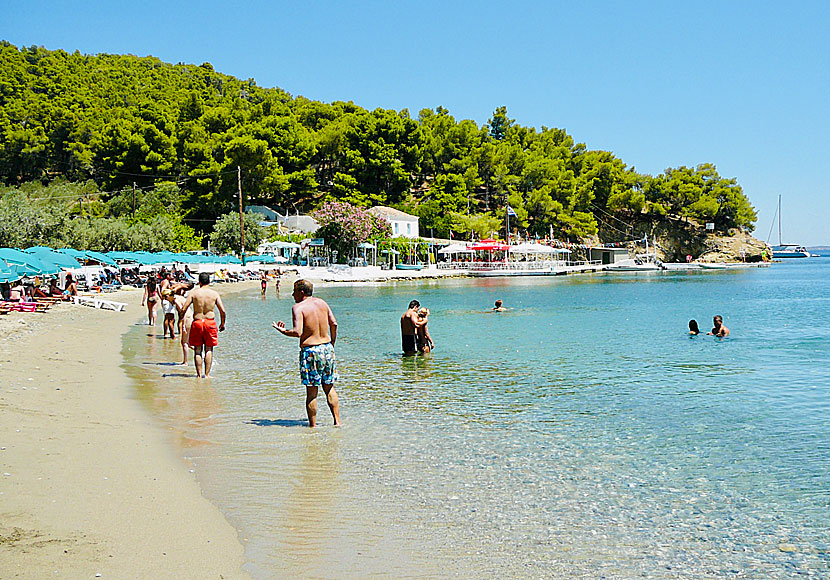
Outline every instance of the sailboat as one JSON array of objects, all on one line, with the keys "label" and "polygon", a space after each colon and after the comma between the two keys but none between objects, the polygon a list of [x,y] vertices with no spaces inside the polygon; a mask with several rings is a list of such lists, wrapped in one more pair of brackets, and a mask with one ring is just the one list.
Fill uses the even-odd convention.
[{"label": "sailboat", "polygon": [[664,269],[663,264],[657,259],[656,252],[656,245],[653,253],[649,253],[648,237],[646,234],[644,238],[645,246],[645,254],[636,255],[635,258],[623,259],[605,267],[607,271],[658,271]]},{"label": "sailboat", "polygon": [[772,246],[773,258],[801,258],[810,257],[811,255],[804,246],[793,244],[783,244],[782,241],[781,214],[781,195],[779,195],[779,201],[777,214],[778,224],[778,245]]}]

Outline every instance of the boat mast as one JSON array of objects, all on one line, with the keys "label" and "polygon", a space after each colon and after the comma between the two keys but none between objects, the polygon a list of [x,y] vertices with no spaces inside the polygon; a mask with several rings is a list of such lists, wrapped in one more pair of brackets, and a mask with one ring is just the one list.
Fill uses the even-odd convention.
[{"label": "boat mast", "polygon": [[779,246],[782,245],[782,240],[781,217],[781,196],[779,193],[778,221],[778,236]]}]

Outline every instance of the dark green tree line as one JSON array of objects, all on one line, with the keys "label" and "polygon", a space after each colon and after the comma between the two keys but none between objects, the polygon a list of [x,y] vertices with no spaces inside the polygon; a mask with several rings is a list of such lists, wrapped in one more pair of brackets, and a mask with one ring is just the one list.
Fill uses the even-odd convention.
[{"label": "dark green tree line", "polygon": [[[648,217],[714,222],[719,230],[754,228],[755,212],[736,180],[721,177],[712,164],[672,168],[657,176],[640,174],[610,152],[590,150],[561,129],[523,127],[508,116],[507,107],[498,107],[486,124],[456,119],[443,107],[421,110],[414,119],[407,110],[366,110],[349,102],[322,103],[218,73],[209,65],[168,64],[154,58],[125,55],[86,55],[33,47],[20,49],[6,42],[0,43],[0,180],[12,188],[31,182],[92,182],[99,192],[117,192],[174,184],[179,196],[173,219],[193,224],[204,233],[219,217],[237,209],[237,167],[241,168],[245,202],[268,205],[284,211],[311,211],[328,201],[345,201],[361,207],[389,205],[420,215],[422,231],[432,230],[436,236],[504,231],[507,204],[516,212],[510,229],[531,235],[581,238],[598,234],[604,216],[626,221]],[[117,198],[124,202],[123,193],[102,193],[97,197],[103,205]]]}]

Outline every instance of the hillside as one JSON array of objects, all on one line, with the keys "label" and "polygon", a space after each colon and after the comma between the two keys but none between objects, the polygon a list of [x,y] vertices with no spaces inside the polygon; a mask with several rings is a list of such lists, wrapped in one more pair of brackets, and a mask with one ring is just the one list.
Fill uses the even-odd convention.
[{"label": "hillside", "polygon": [[407,110],[366,110],[347,101],[322,103],[215,72],[211,65],[168,64],[154,58],[125,55],[88,55],[36,48],[18,48],[6,42],[0,44],[0,180],[12,189],[31,181],[93,182],[103,201],[134,186],[144,191],[164,182],[180,189],[182,213],[201,230],[236,207],[237,170],[240,166],[246,202],[305,212],[328,200],[347,201],[359,206],[389,205],[420,215],[422,229],[437,236],[504,233],[507,205],[516,212],[510,219],[512,233],[572,240],[598,236],[605,241],[633,239],[668,216],[714,223],[718,232],[752,231],[757,215],[736,180],[721,177],[713,164],[671,168],[656,176],[641,174],[610,152],[591,150],[562,129],[522,127],[500,106],[483,127],[470,120],[457,121],[445,108],[424,109],[414,119]]}]

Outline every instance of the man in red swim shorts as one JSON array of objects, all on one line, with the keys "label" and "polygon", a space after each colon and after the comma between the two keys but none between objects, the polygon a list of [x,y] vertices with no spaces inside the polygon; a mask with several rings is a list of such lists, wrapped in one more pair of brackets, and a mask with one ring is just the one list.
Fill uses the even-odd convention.
[{"label": "man in red swim shorts", "polygon": [[[209,287],[210,281],[210,275],[203,271],[199,276],[199,287],[190,292],[182,309],[184,312],[192,303],[194,311],[189,340],[190,346],[194,347],[194,359],[197,377],[210,378],[213,355],[213,349],[218,343],[218,332],[225,329],[226,312],[220,297],[218,293]],[[220,314],[220,323],[217,330],[214,309],[218,309]],[[202,371],[202,353],[204,347],[204,375]]]}]

